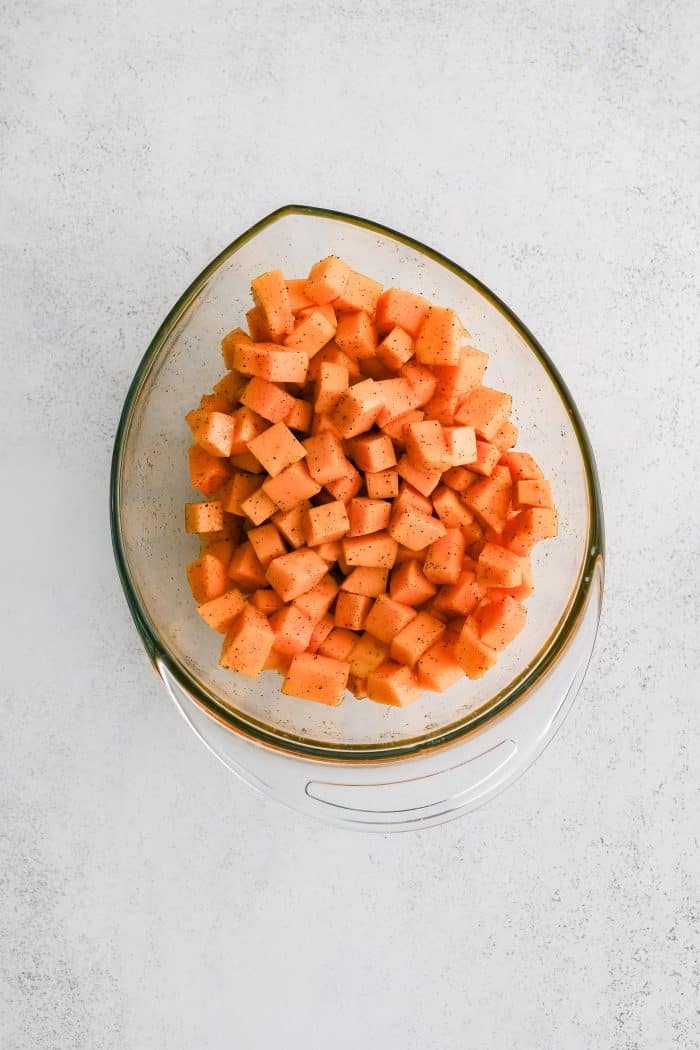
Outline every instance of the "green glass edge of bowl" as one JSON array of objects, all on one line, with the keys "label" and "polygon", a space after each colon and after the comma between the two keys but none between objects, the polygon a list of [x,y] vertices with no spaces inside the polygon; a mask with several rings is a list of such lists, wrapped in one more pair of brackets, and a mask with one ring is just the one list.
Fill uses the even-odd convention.
[{"label": "green glass edge of bowl", "polygon": [[[445,746],[480,727],[523,698],[566,646],[588,602],[596,569],[604,560],[604,523],[598,475],[588,435],[567,386],[543,347],[515,313],[490,289],[462,267],[435,250],[410,237],[381,224],[339,211],[303,205],[285,205],[261,219],[218,254],[189,286],[164,319],[141,360],[129,388],[116,433],[110,475],[110,522],[114,555],[127,602],[144,645],[152,661],[161,660],[196,701],[230,727],[263,744],[321,760],[396,760]],[[572,422],[586,468],[590,517],[587,549],[573,597],[537,657],[504,690],[464,718],[435,734],[425,734],[397,744],[346,745],[306,741],[292,734],[271,731],[250,717],[243,717],[221,703],[165,649],[140,602],[124,554],[118,510],[122,453],[135,402],[167,335],[220,264],[263,229],[289,214],[335,219],[385,235],[427,256],[479,291],[515,326],[545,368]]]}]

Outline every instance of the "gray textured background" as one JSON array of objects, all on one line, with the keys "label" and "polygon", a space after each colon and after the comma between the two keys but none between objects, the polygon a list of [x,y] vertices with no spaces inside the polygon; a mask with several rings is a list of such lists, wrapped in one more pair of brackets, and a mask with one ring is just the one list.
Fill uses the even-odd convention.
[{"label": "gray textured background", "polygon": [[[502,1050],[699,1047],[698,690],[698,204],[698,6],[693,0],[548,2],[292,3],[17,3],[2,6],[0,54],[2,360],[0,566],[0,1044],[3,1050],[318,1047],[411,1050],[471,1046]],[[107,478],[114,429],[128,383],[151,334],[183,288],[217,251],[263,214],[288,201],[315,203],[367,215],[417,236],[464,264],[502,294],[551,350],[583,411],[599,461],[609,529],[607,598],[597,650],[578,703],[558,739],[517,786],[469,819],[418,836],[362,837],[316,826],[248,793],[194,741],[150,670],[118,588],[108,537]]]}]

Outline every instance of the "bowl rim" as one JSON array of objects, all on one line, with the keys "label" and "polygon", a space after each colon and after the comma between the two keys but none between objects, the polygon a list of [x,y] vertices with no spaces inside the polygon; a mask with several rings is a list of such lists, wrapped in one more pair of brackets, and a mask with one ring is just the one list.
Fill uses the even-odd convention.
[{"label": "bowl rim", "polygon": [[[155,667],[161,661],[193,700],[225,727],[273,750],[308,759],[359,763],[405,759],[452,744],[498,718],[512,705],[522,702],[572,640],[588,604],[596,568],[603,566],[605,550],[602,500],[595,458],[583,421],[564,379],[538,340],[508,305],[477,277],[441,253],[411,237],[375,221],[339,211],[308,205],[287,204],[269,213],[235,239],[210,262],[188,286],[161,323],[139,363],[127,393],[116,432],[110,472],[110,526],[115,561],[126,600],[144,646]],[[120,495],[124,448],[139,395],[167,337],[215,271],[257,233],[285,217],[297,215],[331,219],[359,226],[408,246],[447,269],[484,296],[518,331],[547,373],[570,418],[584,464],[589,511],[587,544],[577,583],[559,621],[534,659],[498,694],[451,725],[394,743],[348,744],[307,739],[278,730],[230,708],[196,678],[165,645],[143,605],[131,575],[123,541],[120,512]]]}]

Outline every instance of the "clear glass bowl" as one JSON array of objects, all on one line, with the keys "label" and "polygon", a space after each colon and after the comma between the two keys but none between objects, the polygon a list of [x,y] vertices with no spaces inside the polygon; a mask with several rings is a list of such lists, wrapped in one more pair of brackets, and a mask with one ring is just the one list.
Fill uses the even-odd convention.
[{"label": "clear glass bowl", "polygon": [[[364,219],[309,207],[287,206],[266,217],[232,243],[198,276],[166,317],[143,358],[127,396],[116,438],[111,479],[111,518],[115,555],[126,597],[145,646],[174,699],[208,745],[245,780],[295,807],[339,822],[384,829],[433,823],[467,810],[514,778],[550,738],[589,659],[597,625],[602,591],[603,516],[594,460],[581,418],[561,377],[536,339],[497,296],[459,266],[411,238]],[[427,693],[409,708],[396,709],[348,698],[336,709],[282,696],[276,671],[249,681],[219,667],[220,637],[206,627],[196,613],[184,571],[198,550],[198,541],[183,531],[183,504],[192,498],[187,461],[190,435],[183,416],[222,374],[220,337],[242,321],[250,303],[250,279],[278,265],[290,278],[304,275],[315,260],[333,253],[385,284],[409,288],[458,311],[477,346],[491,355],[486,382],[512,392],[520,447],[532,452],[551,481],[559,516],[560,537],[536,548],[533,561],[536,590],[529,602],[527,627],[482,680],[463,680],[444,694]],[[380,792],[381,802],[368,809],[368,793],[345,805],[339,768],[356,789],[427,781],[417,803],[414,792]],[[472,761],[494,750],[496,737],[513,738],[516,721],[527,747],[514,740],[517,755],[493,757],[487,787]],[[334,770],[335,795],[331,802],[315,798],[330,792],[308,789],[324,767]],[[469,765],[458,786],[446,790],[444,772]]]}]

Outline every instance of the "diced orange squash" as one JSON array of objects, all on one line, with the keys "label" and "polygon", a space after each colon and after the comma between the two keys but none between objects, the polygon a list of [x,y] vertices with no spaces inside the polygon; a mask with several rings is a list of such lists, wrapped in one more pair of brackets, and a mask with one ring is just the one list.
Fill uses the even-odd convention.
[{"label": "diced orange squash", "polygon": [[445,465],[454,466],[464,465],[473,462],[477,457],[477,448],[475,432],[472,427],[462,426],[444,426],[443,431],[443,436],[446,448]]},{"label": "diced orange squash", "polygon": [[462,346],[460,350],[458,390],[465,393],[481,384],[488,364],[488,354],[470,346]]},{"label": "diced orange squash", "polygon": [[237,347],[234,358],[235,368],[244,375],[259,376],[273,382],[304,383],[308,369],[308,356],[302,351],[283,349],[274,343],[254,343],[250,345]]},{"label": "diced orange squash", "polygon": [[542,479],[529,480],[517,481],[514,487],[514,506],[519,509],[526,507],[554,508],[549,481]]},{"label": "diced orange squash", "polygon": [[253,377],[248,383],[240,397],[241,403],[256,413],[264,419],[274,423],[283,421],[293,407],[294,399],[283,389],[277,385],[259,377]]},{"label": "diced orange squash", "polygon": [[313,479],[321,486],[341,478],[346,474],[348,461],[345,455],[341,440],[331,431],[324,431],[316,435],[305,439],[302,443],[306,453],[306,464]]},{"label": "diced orange squash", "polygon": [[420,605],[432,598],[436,593],[436,587],[426,578],[420,563],[414,557],[392,568],[390,583],[390,595],[393,600],[404,605],[413,606]]},{"label": "diced orange squash", "polygon": [[479,556],[477,566],[477,580],[487,587],[516,587],[522,583],[522,566],[519,557],[496,543],[487,543],[483,548]]},{"label": "diced orange squash", "polygon": [[219,559],[227,568],[235,551],[236,545],[232,540],[220,539],[213,542],[208,542],[208,537],[204,536],[204,545],[201,552],[211,555]]},{"label": "diced orange squash", "polygon": [[396,448],[397,444],[400,448],[405,444],[404,437],[404,432],[406,427],[409,423],[422,421],[425,417],[425,413],[420,409],[413,409],[389,420],[381,425],[382,432],[392,439]]},{"label": "diced orange squash", "polygon": [[511,449],[517,442],[519,434],[517,426],[511,421],[507,420],[499,429],[491,442],[503,451]]},{"label": "diced orange squash", "polygon": [[353,593],[346,591],[342,591],[337,595],[334,618],[337,627],[351,630],[360,631],[364,629],[368,613],[372,605],[372,597]]},{"label": "diced orange squash", "polygon": [[396,566],[412,560],[418,561],[421,567],[426,557],[427,548],[420,551],[411,551],[410,549],[400,545],[397,554]]},{"label": "diced orange squash", "polygon": [[455,491],[463,494],[479,479],[479,475],[463,467],[454,467],[445,471],[442,478],[443,483]]},{"label": "diced orange squash", "polygon": [[406,506],[412,507],[431,517],[433,506],[430,498],[426,497],[406,481],[402,479],[401,483],[399,497],[394,503],[394,512],[398,513],[400,509]]},{"label": "diced orange squash", "polygon": [[371,597],[376,597],[386,592],[389,570],[373,567],[355,567],[341,584],[340,590]]},{"label": "diced orange squash", "polygon": [[302,653],[293,658],[282,689],[285,694],[334,706],[339,705],[343,698],[347,685],[350,668],[348,663],[336,660],[318,654]]},{"label": "diced orange squash", "polygon": [[522,602],[530,597],[534,589],[534,581],[531,562],[527,555],[519,556],[522,572],[522,579],[520,584],[511,588],[489,588],[486,593],[485,597],[489,600],[493,600],[501,597],[510,596]]},{"label": "diced orange squash", "polygon": [[263,489],[259,488],[240,503],[242,511],[251,522],[255,525],[260,525],[274,514],[277,510],[277,506],[269,497]]},{"label": "diced orange squash", "polygon": [[331,362],[324,362],[321,366],[316,382],[314,408],[316,413],[328,413],[334,410],[348,389],[349,383],[349,375],[348,368],[344,365]]},{"label": "diced orange squash", "polygon": [[244,453],[230,456],[230,464],[237,469],[250,473],[259,474],[265,474],[264,468],[253,454],[247,451]]},{"label": "diced orange squash", "polygon": [[395,563],[398,545],[395,539],[385,532],[380,532],[370,535],[343,539],[342,544],[344,557],[349,566],[359,566],[383,568],[391,568]]},{"label": "diced orange squash", "polygon": [[343,476],[331,482],[327,482],[325,486],[328,493],[335,499],[347,503],[359,492],[362,486],[362,479],[360,474],[355,469],[350,460],[345,460],[345,470]]},{"label": "diced orange squash", "polygon": [[367,691],[369,695],[375,702],[387,704],[392,706],[403,707],[415,701],[420,695],[422,690],[410,667],[401,665],[389,660],[367,675]]},{"label": "diced orange squash", "polygon": [[437,379],[429,368],[411,361],[401,367],[399,371],[400,375],[408,381],[412,388],[417,401],[417,407],[423,406],[430,401],[434,394],[437,386]]},{"label": "diced orange squash", "polygon": [[285,602],[292,601],[313,588],[326,575],[327,565],[314,551],[307,548],[300,548],[273,560],[267,568],[266,577],[270,584]]},{"label": "diced orange squash", "polygon": [[341,661],[347,661],[357,640],[358,636],[349,629],[334,627],[322,644],[320,645],[318,650],[321,655]]},{"label": "diced orange squash", "polygon": [[252,474],[234,471],[230,480],[221,491],[221,500],[224,512],[244,517],[245,513],[242,508],[242,504],[246,499],[260,488],[262,478]]},{"label": "diced orange squash", "polygon": [[374,315],[378,299],[382,292],[382,284],[364,275],[351,270],[348,275],[344,289],[333,301],[334,308],[339,311],[365,311],[371,315]]},{"label": "diced orange squash", "polygon": [[326,541],[316,546],[315,549],[319,556],[330,565],[338,561],[342,549],[339,541]]},{"label": "diced orange squash", "polygon": [[203,553],[200,557],[187,566],[187,576],[195,601],[200,605],[219,597],[226,591],[229,582],[226,565],[216,557],[208,553]]},{"label": "diced orange squash", "polygon": [[366,379],[345,391],[338,402],[331,415],[332,420],[342,437],[349,438],[357,436],[370,428],[382,410],[383,402],[374,380]]},{"label": "diced orange squash", "polygon": [[[233,370],[226,373],[224,377],[215,384],[213,388],[214,392],[211,396],[220,399],[221,403],[231,406],[235,405],[239,400],[242,392],[246,384],[246,378]],[[213,402],[209,402],[208,407],[212,410],[217,410],[217,406]],[[230,408],[221,407],[221,411],[230,411]]]},{"label": "diced orange squash", "polygon": [[[482,385],[489,355],[463,343],[468,335],[456,313],[401,289],[386,289],[333,255],[314,264],[307,279],[286,281],[277,269],[253,281],[255,305],[246,315],[250,334],[235,328],[221,339],[226,374],[186,417],[196,443],[189,452],[191,480],[207,501],[186,506],[186,529],[200,536],[203,549],[187,573],[204,622],[225,635],[221,664],[254,676],[267,667],[286,674],[285,692],[334,705],[348,687],[355,696],[398,706],[412,702],[423,687],[442,692],[465,675],[476,678],[493,666],[499,652],[522,629],[533,580],[529,554],[536,541],[556,535],[557,524],[550,486],[532,456],[514,451],[519,431],[510,419],[511,395]],[[262,638],[245,650],[255,623]]]},{"label": "diced orange squash", "polygon": [[273,340],[280,340],[288,333],[292,331],[294,320],[290,305],[286,283],[281,271],[277,269],[266,273],[254,279],[251,285],[252,294],[263,323]]},{"label": "diced orange squash", "polygon": [[294,600],[294,604],[304,612],[314,624],[327,613],[338,592],[338,585],[331,575],[325,574],[315,586]]},{"label": "diced orange squash", "polygon": [[304,462],[300,461],[292,464],[275,477],[268,478],[263,484],[264,490],[281,511],[290,510],[302,500],[309,499],[320,491],[320,487],[311,476]]},{"label": "diced orange squash", "polygon": [[404,429],[404,439],[406,447],[406,453],[410,464],[420,470],[438,470],[441,474],[445,463],[447,449],[443,434],[443,428],[439,422],[427,419],[420,422],[409,423]]},{"label": "diced orange squash", "polygon": [[415,355],[418,363],[433,365],[458,365],[460,360],[460,347],[465,334],[465,329],[454,311],[446,308],[431,306],[422,323],[415,342]]},{"label": "diced orange squash", "polygon": [[[272,335],[265,323],[263,315],[258,307],[254,306],[245,315],[252,342],[263,342],[272,341]],[[235,360],[235,351],[234,353],[234,362]]]},{"label": "diced orange squash", "polygon": [[466,526],[473,521],[473,514],[465,505],[455,491],[441,484],[432,495],[433,506],[443,524],[448,528]]},{"label": "diced orange squash", "polygon": [[359,362],[342,351],[334,342],[330,342],[310,360],[307,381],[318,381],[322,368],[324,364],[334,364],[345,368],[350,379],[359,378],[360,374]]},{"label": "diced orange squash", "polygon": [[444,535],[435,541],[429,546],[423,568],[424,575],[433,583],[443,585],[456,583],[462,570],[462,566],[465,553],[465,538],[461,528],[447,528]]},{"label": "diced orange squash", "polygon": [[193,445],[188,451],[190,476],[193,487],[197,489],[205,495],[211,496],[230,478],[230,469],[226,460],[219,457],[213,456],[198,445]]},{"label": "diced orange squash", "polygon": [[287,416],[283,420],[290,429],[308,433],[311,427],[313,415],[313,406],[308,402],[301,399],[291,398],[292,404]]},{"label": "diced orange squash", "polygon": [[394,637],[416,617],[416,610],[409,605],[396,601],[385,594],[378,596],[368,613],[365,625],[366,630],[389,646]]},{"label": "diced orange squash", "polygon": [[248,443],[266,430],[270,424],[256,412],[243,404],[231,415],[234,422],[234,434],[231,449],[232,455],[245,454],[248,450]]},{"label": "diced orange squash", "polygon": [[193,429],[193,438],[197,445],[214,457],[227,457],[231,455],[235,424],[234,419],[229,415],[215,411],[205,413],[205,414]]},{"label": "diced orange squash", "polygon": [[351,444],[351,453],[357,466],[360,470],[375,473],[388,469],[396,465],[396,456],[391,438],[382,433],[370,432],[353,440]]},{"label": "diced orange squash", "polygon": [[294,279],[287,280],[287,291],[290,308],[294,314],[298,314],[302,310],[315,306],[314,302],[306,294],[305,290],[306,278]]},{"label": "diced orange squash", "polygon": [[291,656],[306,651],[313,631],[313,624],[310,618],[297,606],[293,604],[285,606],[271,616],[269,622],[275,634],[274,647],[277,652],[285,656]]},{"label": "diced orange squash", "polygon": [[429,497],[439,483],[442,475],[442,469],[422,466],[418,467],[405,454],[399,461],[397,467],[398,474],[407,481],[425,497]]},{"label": "diced orange squash", "polygon": [[374,499],[388,499],[397,497],[399,492],[399,481],[398,474],[395,468],[390,468],[386,470],[377,472],[369,472],[365,474],[365,481],[368,497]]},{"label": "diced orange squash", "polygon": [[338,320],[336,312],[333,305],[329,304],[317,305],[319,304],[313,304],[309,307],[301,310],[298,315],[300,319],[308,316],[313,312],[318,312],[336,329]]},{"label": "diced orange squash", "polygon": [[344,352],[353,357],[360,359],[373,356],[376,352],[377,340],[375,327],[369,314],[363,311],[341,315],[335,334],[335,342]]},{"label": "diced orange squash", "polygon": [[377,355],[386,366],[395,371],[412,358],[414,349],[414,341],[408,333],[399,327],[394,327],[377,346]]},{"label": "diced orange squash", "polygon": [[417,551],[427,547],[436,540],[445,535],[446,530],[444,525],[437,519],[409,506],[404,505],[394,512],[388,531],[390,536],[397,542],[412,551]]},{"label": "diced orange squash", "polygon": [[376,305],[376,322],[378,331],[383,333],[388,332],[397,327],[404,329],[414,340],[430,307],[429,302],[422,297],[410,292],[395,288],[388,288],[379,298]]},{"label": "diced orange squash", "polygon": [[335,324],[329,320],[321,307],[306,313],[295,325],[293,331],[284,339],[284,345],[290,349],[305,352],[310,359],[333,339],[336,332]]},{"label": "diced orange squash", "polygon": [[282,674],[286,676],[293,657],[287,654],[279,653],[273,644],[262,670],[271,670],[278,671]]},{"label": "diced orange squash", "polygon": [[286,468],[302,459],[307,454],[303,444],[298,441],[284,423],[278,422],[271,426],[248,443],[249,451],[253,453],[269,474],[271,478],[275,478]]},{"label": "diced orange squash", "polygon": [[388,652],[388,646],[369,633],[365,631],[355,644],[348,658],[351,674],[359,678],[365,678],[387,660]]},{"label": "diced orange squash", "polygon": [[313,419],[311,431],[312,436],[316,436],[327,431],[331,433],[340,440],[341,436],[339,432],[328,414],[322,413],[315,413]]},{"label": "diced orange squash", "polygon": [[515,518],[513,528],[508,525],[509,532],[504,534],[504,538],[510,551],[520,555],[525,555],[529,553],[534,545],[542,540],[555,537],[557,533],[557,524],[556,513],[553,509],[528,507]]},{"label": "diced orange squash", "polygon": [[390,642],[390,654],[392,659],[399,663],[413,667],[423,654],[434,644],[444,631],[445,625],[435,617],[421,610]]},{"label": "diced orange squash", "polygon": [[229,627],[245,606],[245,596],[234,587],[223,594],[200,605],[197,611],[207,625],[219,633],[225,633]]},{"label": "diced orange squash", "polygon": [[455,421],[472,427],[476,430],[477,435],[490,442],[509,417],[512,406],[512,397],[508,394],[488,387],[480,386],[470,391],[461,402],[455,416]]},{"label": "diced orange squash", "polygon": [[471,485],[465,494],[464,501],[468,508],[474,512],[482,523],[491,528],[498,533],[502,533],[506,523],[512,495],[512,487],[508,470],[502,467],[496,467],[490,477]]},{"label": "diced orange squash", "polygon": [[224,414],[230,414],[233,406],[231,400],[220,394],[214,393],[202,396],[198,408],[186,414],[186,421],[192,430],[203,421],[213,412],[221,412]]},{"label": "diced orange squash", "polygon": [[191,533],[208,533],[220,531],[224,524],[223,507],[219,500],[185,504],[185,510],[186,532]]},{"label": "diced orange squash", "polygon": [[331,615],[325,614],[319,620],[314,627],[306,651],[315,653],[328,637],[334,628],[334,620]]},{"label": "diced orange squash", "polygon": [[225,510],[223,527],[219,532],[206,534],[202,539],[208,549],[220,541],[230,541],[234,547],[241,541],[242,535],[242,521],[240,517],[236,517],[229,514]]},{"label": "diced orange squash", "polygon": [[464,673],[461,666],[454,657],[454,644],[442,638],[436,642],[421,656],[416,665],[416,674],[419,684],[432,691],[443,692],[455,684],[462,678]]},{"label": "diced orange squash", "polygon": [[287,549],[278,530],[272,522],[249,530],[248,539],[262,567],[266,568],[272,560],[286,553]]},{"label": "diced orange squash", "polygon": [[418,395],[408,380],[403,377],[381,379],[375,384],[383,403],[383,407],[377,418],[377,424],[383,428],[390,422],[418,409]]},{"label": "diced orange squash", "polygon": [[250,677],[258,677],[264,666],[274,642],[274,634],[266,617],[251,605],[247,604],[231,626],[224,640],[221,653],[220,662],[223,667]]},{"label": "diced orange squash", "polygon": [[298,548],[304,545],[303,520],[303,511],[309,508],[310,504],[306,498],[285,511],[279,510],[274,514],[272,520],[287,543],[294,548]]},{"label": "diced orange squash", "polygon": [[256,609],[268,617],[283,607],[283,603],[281,599],[273,589],[269,588],[260,588],[252,593],[248,600]]},{"label": "diced orange squash", "polygon": [[486,529],[476,520],[469,525],[463,527],[468,555],[474,559],[478,558],[480,552],[485,542],[484,535]]},{"label": "diced orange squash", "polygon": [[303,526],[306,542],[309,547],[314,547],[322,543],[340,540],[348,532],[350,525],[345,505],[340,499],[325,504],[308,508],[303,514]]},{"label": "diced orange squash", "polygon": [[367,684],[366,679],[356,676],[351,673],[349,677],[347,689],[358,701],[369,699],[367,692]]},{"label": "diced orange squash", "polygon": [[371,378],[378,381],[383,381],[392,377],[393,373],[375,353],[374,355],[363,357],[361,363],[361,367],[362,375],[366,378]]},{"label": "diced orange squash", "polygon": [[221,345],[222,355],[226,368],[230,370],[234,368],[234,358],[237,345],[249,345],[252,341],[251,337],[241,328],[237,327],[229,332],[222,338]]},{"label": "diced orange squash", "polygon": [[454,648],[455,658],[467,676],[471,679],[476,679],[481,677],[495,664],[497,657],[496,651],[485,644],[481,639],[475,625],[471,622],[471,618],[467,618]]},{"label": "diced orange squash", "polygon": [[544,478],[543,472],[539,468],[534,460],[529,453],[504,453],[500,461],[505,464],[510,471],[510,475],[513,481],[538,481]]},{"label": "diced orange squash", "polygon": [[453,423],[459,397],[458,393],[440,393],[436,392],[430,400],[424,405],[424,409],[426,418],[434,420],[445,425],[449,425]]},{"label": "diced orange squash", "polygon": [[483,603],[479,609],[478,616],[480,635],[482,642],[497,651],[504,649],[525,627],[527,613],[525,607],[513,597],[507,596]]},{"label": "diced orange squash", "polygon": [[488,477],[492,474],[500,459],[500,450],[495,446],[485,441],[477,439],[476,443],[477,453],[476,459],[468,464],[469,470],[477,474]]},{"label": "diced orange squash", "polygon": [[331,302],[343,294],[346,290],[349,278],[352,272],[349,266],[342,260],[335,256],[330,256],[313,265],[305,284],[304,290],[307,296],[315,303],[321,305]]},{"label": "diced orange squash", "polygon": [[382,500],[375,500],[364,497],[356,497],[351,499],[348,507],[349,531],[349,536],[361,536],[386,530],[390,522],[392,507],[390,503]]},{"label": "diced orange squash", "polygon": [[462,616],[468,616],[477,606],[484,594],[485,589],[483,585],[477,582],[476,575],[473,571],[465,570],[460,573],[455,583],[441,587],[433,602],[435,609],[444,613]]},{"label": "diced orange squash", "polygon": [[234,553],[228,568],[228,574],[231,580],[239,587],[244,590],[249,591],[265,587],[267,582],[264,570],[250,542],[246,542],[238,547]]}]

